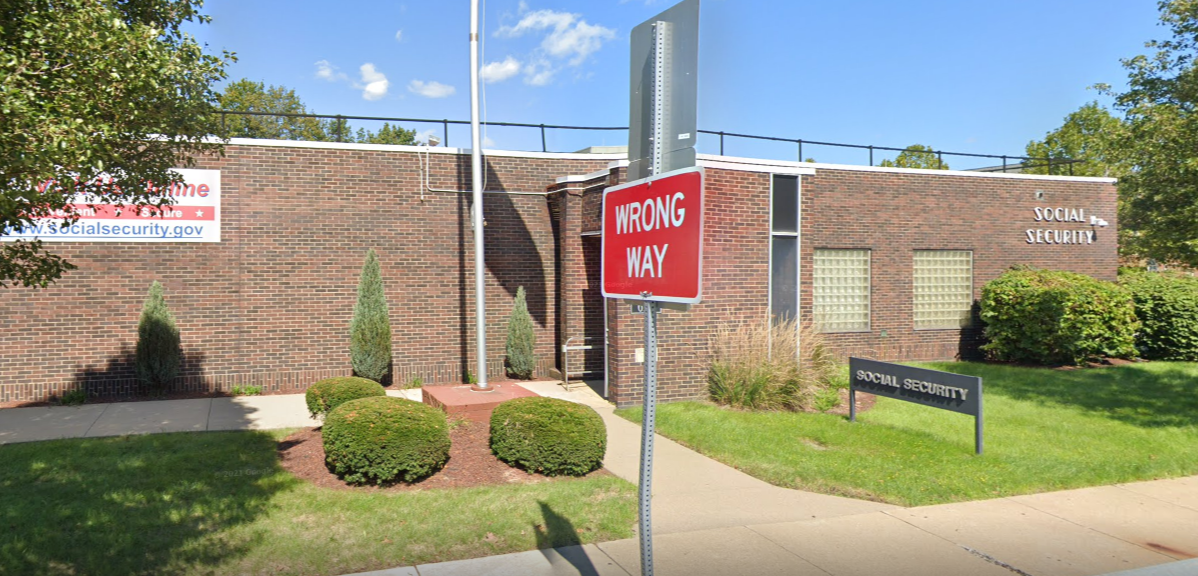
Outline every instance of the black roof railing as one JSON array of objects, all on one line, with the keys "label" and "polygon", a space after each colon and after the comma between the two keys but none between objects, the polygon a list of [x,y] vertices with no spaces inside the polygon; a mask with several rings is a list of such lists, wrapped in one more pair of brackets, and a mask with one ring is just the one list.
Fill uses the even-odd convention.
[{"label": "black roof railing", "polygon": [[[437,124],[442,126],[442,145],[449,146],[449,125],[469,125],[470,121],[460,120],[313,114],[301,113],[282,113],[221,110],[222,127],[226,126],[227,115],[302,118],[310,118],[336,121],[336,141],[341,142],[344,123],[350,120]],[[1067,168],[1069,175],[1073,175],[1073,165],[1086,162],[1076,159],[971,153],[936,150],[923,151],[935,155],[939,166],[944,166],[944,156],[994,159],[1002,161],[1001,167],[995,166],[995,171],[1006,172],[1010,169],[1020,170],[1030,168],[1047,167],[1050,175],[1054,167]],[[907,148],[829,142],[779,137],[744,134],[722,131],[696,130],[701,134],[718,136],[720,155],[725,155],[725,138],[736,138],[797,144],[797,160],[803,161],[803,146],[822,146],[868,150],[870,167],[875,165],[874,151],[905,152]],[[546,130],[618,131],[627,130],[627,127],[596,126],[580,126],[484,121],[479,124],[487,126],[510,127],[540,129],[542,152],[548,152]]]}]

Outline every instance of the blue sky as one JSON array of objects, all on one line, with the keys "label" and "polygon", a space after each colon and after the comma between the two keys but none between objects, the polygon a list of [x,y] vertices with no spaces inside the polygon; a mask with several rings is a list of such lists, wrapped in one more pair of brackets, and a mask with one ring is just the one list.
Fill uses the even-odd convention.
[{"label": "blue sky", "polygon": [[[951,151],[1021,155],[1027,142],[1060,125],[1064,116],[1092,99],[1106,100],[1088,87],[1101,82],[1123,87],[1126,75],[1118,59],[1145,53],[1144,41],[1167,36],[1152,0],[1058,0],[991,2],[944,0],[805,2],[702,0],[700,33],[698,125],[702,129],[824,141],[902,147],[916,142]],[[211,49],[236,51],[239,61],[229,67],[230,79],[247,78],[295,89],[310,110],[323,114],[469,120],[469,0],[423,1],[208,0],[204,8],[214,22],[189,29]],[[485,118],[494,121],[603,126],[628,125],[629,34],[634,26],[674,4],[665,0],[485,0]],[[548,148],[559,151],[626,143],[626,133],[549,131]],[[794,160],[794,144],[764,144],[728,139],[724,150],[730,155]],[[493,127],[487,130],[488,145],[509,149],[540,149],[537,131]],[[803,154],[822,162],[865,164],[866,152],[806,146]],[[450,146],[469,146],[468,128],[450,128]],[[700,137],[699,152],[718,152],[715,137]],[[953,167],[979,166],[979,160],[949,160]],[[423,132],[441,126],[408,124]]]}]

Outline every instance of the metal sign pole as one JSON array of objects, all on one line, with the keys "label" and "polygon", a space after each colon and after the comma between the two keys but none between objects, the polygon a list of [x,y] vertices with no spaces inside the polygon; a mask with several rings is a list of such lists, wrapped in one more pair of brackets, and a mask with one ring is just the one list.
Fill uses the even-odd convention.
[{"label": "metal sign pole", "polygon": [[[641,576],[653,576],[653,566],[651,508],[652,465],[655,427],[657,370],[657,316],[660,306],[657,302],[645,301],[644,347],[645,351],[641,462],[638,492],[639,504],[639,535],[641,551]],[[653,76],[652,149],[651,176],[661,173],[665,144],[664,116],[667,112],[666,107],[669,47],[669,23],[662,21],[656,21],[653,30]],[[642,297],[651,298],[652,294],[642,292]]]},{"label": "metal sign pole", "polygon": [[639,534],[641,553],[641,571],[643,576],[653,576],[653,561],[651,523],[651,485],[655,427],[657,363],[656,313],[659,308],[657,302],[645,302],[645,328],[644,399],[642,426],[641,465],[638,491],[639,503]]}]

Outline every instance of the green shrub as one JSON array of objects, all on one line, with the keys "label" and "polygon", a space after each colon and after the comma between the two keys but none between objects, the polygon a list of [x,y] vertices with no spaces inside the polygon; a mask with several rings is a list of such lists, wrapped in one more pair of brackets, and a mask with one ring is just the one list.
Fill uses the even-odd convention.
[{"label": "green shrub", "polygon": [[498,459],[529,471],[550,475],[583,475],[601,467],[606,447],[606,429],[601,417],[590,407],[558,399],[543,397],[525,397],[504,402],[494,409],[490,423],[492,450]]},{"label": "green shrub", "polygon": [[235,396],[253,396],[260,395],[262,391],[261,386],[251,385],[234,385],[231,389],[231,394]]},{"label": "green shrub", "polygon": [[525,289],[521,285],[517,291],[514,305],[509,320],[506,344],[506,358],[508,373],[515,378],[530,379],[535,369],[535,348],[536,340],[532,318],[527,309]]},{"label": "green shrub", "polygon": [[174,317],[165,302],[163,286],[155,280],[151,286],[138,323],[138,338],[136,346],[134,363],[137,377],[143,384],[156,391],[164,391],[178,374],[182,359],[181,339]]},{"label": "green shrub", "polygon": [[823,342],[821,335],[808,327],[799,330],[793,320],[768,324],[763,322],[717,326],[711,340],[711,362],[708,373],[709,395],[714,402],[738,408],[756,410],[827,410],[839,403],[839,395],[834,403],[829,391],[841,387],[842,365]]},{"label": "green shrub", "polygon": [[1051,365],[1076,364],[1108,357],[1127,358],[1135,355],[1134,335],[1139,326],[1130,293],[1117,284],[1070,272],[1026,269],[1012,269],[983,286],[979,315],[985,324],[986,343],[981,348],[990,359]]},{"label": "green shrub", "polygon": [[344,403],[329,413],[322,429],[323,444],[328,468],[351,484],[382,484],[396,481],[413,482],[429,475],[441,468],[449,458],[450,440],[445,413],[430,406],[402,398],[381,396],[354,400]]},{"label": "green shrub", "polygon": [[81,405],[85,403],[87,399],[87,393],[85,389],[80,388],[77,388],[64,392],[61,397],[57,401],[57,403],[64,406],[72,406]]},{"label": "green shrub", "polygon": [[354,372],[357,376],[380,382],[390,373],[392,361],[391,332],[388,307],[383,288],[379,263],[375,253],[372,248],[368,253],[360,275],[357,299],[351,324],[351,361]]},{"label": "green shrub", "polygon": [[1121,283],[1130,290],[1135,306],[1135,313],[1142,325],[1136,336],[1136,347],[1143,358],[1157,360],[1198,361],[1198,278],[1158,273],[1140,273],[1121,276]]},{"label": "green shrub", "polygon": [[367,379],[356,377],[334,377],[318,381],[308,388],[305,395],[308,409],[311,415],[315,417],[326,415],[342,404],[357,399],[387,395],[384,388],[376,382]]}]

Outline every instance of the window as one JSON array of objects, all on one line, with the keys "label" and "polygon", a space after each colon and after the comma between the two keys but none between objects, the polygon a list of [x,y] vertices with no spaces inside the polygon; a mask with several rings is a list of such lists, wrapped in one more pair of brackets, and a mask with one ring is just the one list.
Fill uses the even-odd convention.
[{"label": "window", "polygon": [[771,316],[776,320],[797,319],[798,309],[798,252],[799,244],[798,221],[799,217],[798,194],[798,176],[774,175],[771,195],[771,229],[770,308]]},{"label": "window", "polygon": [[815,325],[820,332],[845,332],[866,331],[870,330],[870,250],[817,249],[814,253],[813,280],[813,312]]},{"label": "window", "polygon": [[914,302],[914,329],[958,329],[968,324],[973,300],[972,251],[928,250],[916,250],[914,254],[914,278],[913,282]]}]

